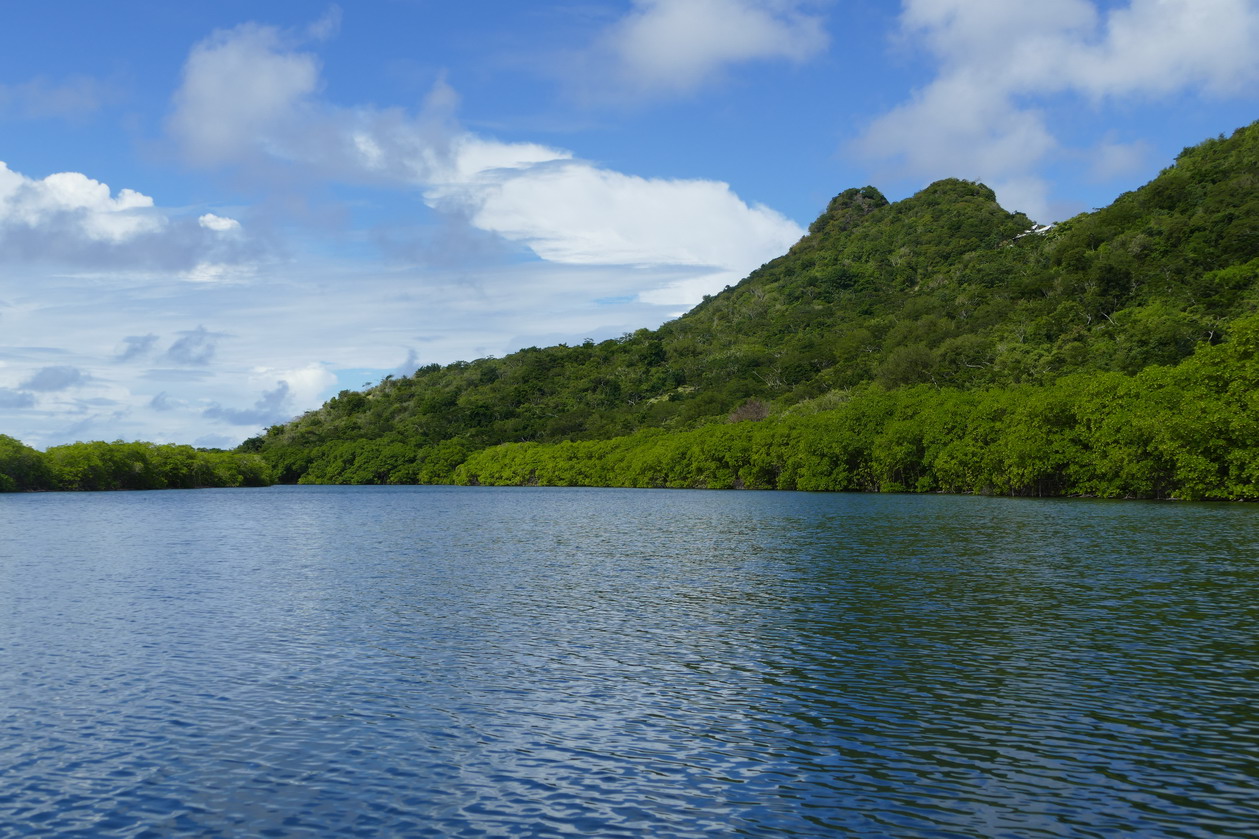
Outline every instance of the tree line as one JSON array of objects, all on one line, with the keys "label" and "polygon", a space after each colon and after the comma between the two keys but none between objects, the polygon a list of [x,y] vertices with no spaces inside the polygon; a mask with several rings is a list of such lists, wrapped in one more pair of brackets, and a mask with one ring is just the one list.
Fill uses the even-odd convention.
[{"label": "tree line", "polygon": [[308,449],[299,479],[301,483],[453,483],[479,485],[782,489],[818,491],[941,492],[1019,495],[1234,500],[1259,500],[1259,313],[1236,320],[1226,342],[1201,344],[1193,355],[1178,365],[1153,365],[1133,374],[1116,371],[1073,373],[1049,383],[963,389],[922,384],[893,389],[872,382],[767,415],[764,404],[750,402],[733,411],[724,421],[676,431],[652,428],[602,440],[506,443],[477,449],[455,440],[419,447],[388,439],[341,440]]},{"label": "tree line", "polygon": [[0,435],[0,492],[23,491],[51,491],[142,490],[212,487],[265,486],[274,483],[274,470],[261,456],[252,453],[196,449],[190,446],[139,442],[81,442],[51,447],[43,453],[5,435]]},{"label": "tree line", "polygon": [[1228,343],[1204,346],[1180,366],[1151,366],[1133,375],[1116,372],[1073,374],[1047,385],[963,390],[922,385],[889,390],[875,384],[853,390],[836,406],[814,412],[803,410],[759,421],[736,422],[674,433],[652,429],[605,441],[504,444],[476,452],[453,473],[460,484],[788,489],[824,491],[947,492],[1020,495],[1235,500],[1259,500],[1259,314],[1236,323]]}]

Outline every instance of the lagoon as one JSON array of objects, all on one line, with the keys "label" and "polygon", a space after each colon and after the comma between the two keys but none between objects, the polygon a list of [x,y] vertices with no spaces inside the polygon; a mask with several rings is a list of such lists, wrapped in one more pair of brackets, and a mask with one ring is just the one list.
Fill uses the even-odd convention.
[{"label": "lagoon", "polygon": [[1241,836],[1259,831],[1259,509],[1251,506],[933,496],[643,490],[416,487],[274,487],[259,489],[0,495],[0,837],[339,836]]}]

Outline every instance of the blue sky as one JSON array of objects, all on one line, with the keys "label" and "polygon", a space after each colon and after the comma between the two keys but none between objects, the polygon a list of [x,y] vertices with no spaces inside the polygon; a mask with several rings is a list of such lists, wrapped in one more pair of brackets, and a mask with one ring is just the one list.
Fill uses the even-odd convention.
[{"label": "blue sky", "polygon": [[6,6],[0,33],[0,432],[40,447],[80,439],[133,439],[226,446],[314,407],[335,392],[424,364],[505,354],[521,347],[613,337],[666,320],[789,248],[834,193],[872,183],[896,201],[945,176],[987,182],[1006,206],[1046,223],[1101,205],[1154,177],[1184,147],[1252,122],[1259,99],[1259,0],[902,0],[643,0],[568,2],[365,0],[354,4],[47,0]]}]

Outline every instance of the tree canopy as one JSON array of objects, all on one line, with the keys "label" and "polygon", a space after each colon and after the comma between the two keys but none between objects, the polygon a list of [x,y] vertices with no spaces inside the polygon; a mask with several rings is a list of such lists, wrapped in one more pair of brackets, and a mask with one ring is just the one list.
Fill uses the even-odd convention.
[{"label": "tree canopy", "polygon": [[195,449],[191,446],[134,442],[81,442],[53,447],[42,453],[10,437],[0,435],[0,491],[64,490],[71,491],[107,490],[142,490],[176,488],[264,486],[274,482],[272,468],[259,454]]}]

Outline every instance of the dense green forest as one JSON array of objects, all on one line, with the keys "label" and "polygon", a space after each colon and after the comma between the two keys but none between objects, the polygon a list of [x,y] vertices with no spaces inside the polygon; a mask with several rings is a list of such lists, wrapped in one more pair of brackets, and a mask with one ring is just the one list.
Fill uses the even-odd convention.
[{"label": "dense green forest", "polygon": [[266,486],[274,482],[271,467],[257,454],[200,450],[184,445],[160,445],[138,442],[83,442],[53,447],[42,453],[8,436],[0,435],[0,492],[11,491],[62,490],[76,491],[99,490],[133,490],[210,487]]},{"label": "dense green forest", "polygon": [[1198,499],[1259,499],[1259,315],[1237,320],[1226,343],[1205,347],[1176,367],[1152,366],[1132,376],[1119,372],[1073,373],[1046,385],[1018,385],[964,390],[919,384],[890,390],[876,384],[855,388],[821,411],[808,404],[764,420],[709,426],[679,433],[650,429],[610,440],[551,444],[519,443],[499,445],[476,452],[454,472],[462,484],[733,488],[847,491],[926,491]]},{"label": "dense green forest", "polygon": [[1259,498],[1259,453],[1256,449],[1255,311],[1259,311],[1259,123],[1185,150],[1152,182],[1105,207],[1044,229],[1000,207],[987,186],[958,180],[941,181],[895,204],[871,186],[840,193],[789,252],[656,330],[643,329],[615,340],[521,350],[505,357],[423,367],[410,377],[389,377],[364,392],[344,391],[320,408],[242,444],[266,458],[282,481],[316,483],[504,483],[934,491],[1198,498]]},{"label": "dense green forest", "polygon": [[870,186],[838,194],[792,250],[668,324],[605,341],[520,350],[505,357],[422,367],[411,376],[389,377],[363,392],[343,391],[324,406],[244,442],[238,453],[260,455],[279,481],[311,483],[475,483],[777,488],[1196,498],[1259,498],[1259,451],[1256,446],[1259,285],[1259,128],[1258,124],[1184,150],[1154,181],[1102,208],[1045,228],[1000,207],[987,186],[959,180],[943,180],[896,204]]}]

